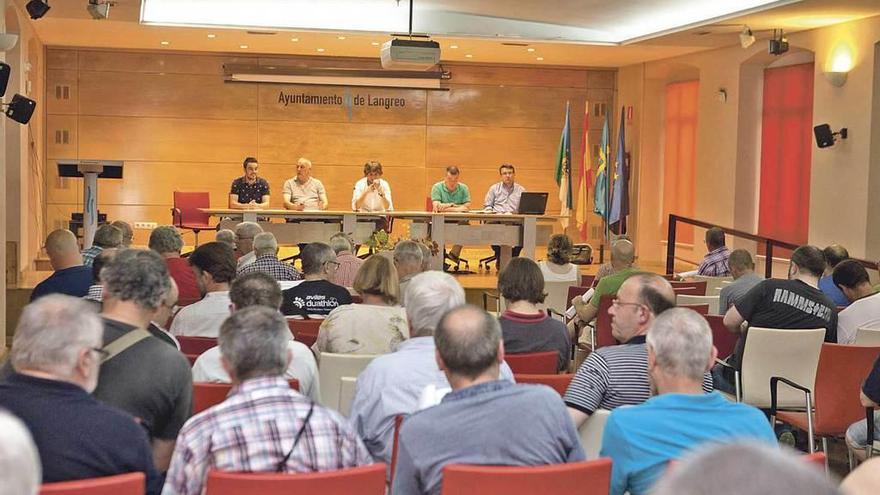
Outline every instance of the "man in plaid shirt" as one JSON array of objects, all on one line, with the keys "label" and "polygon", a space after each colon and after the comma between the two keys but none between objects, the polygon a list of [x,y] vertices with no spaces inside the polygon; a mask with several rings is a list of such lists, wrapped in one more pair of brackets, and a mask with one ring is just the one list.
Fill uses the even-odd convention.
[{"label": "man in plaid shirt", "polygon": [[706,231],[705,240],[709,252],[705,256],[697,271],[697,275],[722,277],[730,275],[729,262],[730,252],[725,245],[725,236],[723,230],[714,226]]},{"label": "man in plaid shirt", "polygon": [[277,311],[267,307],[253,306],[236,312],[226,320],[220,330],[219,343],[224,365],[232,379],[234,385],[229,397],[223,402],[191,418],[180,431],[162,494],[167,495],[197,495],[202,494],[209,470],[288,473],[329,471],[369,464],[372,460],[365,446],[342,415],[314,403],[291,388],[282,376],[291,358],[287,346],[289,331],[284,317]]},{"label": "man in plaid shirt", "polygon": [[301,273],[290,264],[280,261],[277,256],[278,251],[278,247],[275,235],[267,231],[256,235],[253,242],[254,250],[256,257],[255,261],[249,264],[239,267],[237,271],[237,276],[245,275],[250,273],[261,272],[267,273],[278,281],[295,281],[303,278]]}]

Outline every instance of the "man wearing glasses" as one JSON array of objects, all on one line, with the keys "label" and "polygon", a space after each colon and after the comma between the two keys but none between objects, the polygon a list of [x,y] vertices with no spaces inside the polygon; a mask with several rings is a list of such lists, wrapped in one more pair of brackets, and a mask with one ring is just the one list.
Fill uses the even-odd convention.
[{"label": "man wearing glasses", "polygon": [[[638,273],[626,279],[620,287],[613,304],[609,309],[613,337],[623,344],[599,348],[591,353],[579,368],[563,398],[575,425],[579,427],[592,414],[598,409],[613,409],[620,406],[640,404],[651,397],[651,388],[647,366],[646,335],[657,316],[664,311],[675,306],[675,294],[669,282],[656,274]],[[704,377],[703,388],[706,393],[713,391],[711,375],[707,372]]]},{"label": "man wearing glasses", "polygon": [[336,254],[330,246],[324,243],[312,243],[305,246],[301,252],[301,258],[304,281],[283,292],[283,301],[281,309],[284,315],[305,318],[323,318],[338,306],[352,303],[352,297],[347,289],[334,283],[337,270],[340,264],[336,259]]}]

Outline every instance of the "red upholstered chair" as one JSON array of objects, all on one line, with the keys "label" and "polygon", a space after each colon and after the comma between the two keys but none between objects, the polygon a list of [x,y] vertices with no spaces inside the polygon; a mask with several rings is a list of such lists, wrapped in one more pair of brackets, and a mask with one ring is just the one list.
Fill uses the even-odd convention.
[{"label": "red upholstered chair", "polygon": [[598,312],[596,317],[593,338],[594,348],[597,348],[612,345],[617,345],[618,343],[612,334],[611,327],[611,318],[608,312],[613,303],[614,295],[606,295],[600,297]]},{"label": "red upholstered chair", "polygon": [[824,470],[826,469],[827,458],[825,452],[815,452],[810,454],[806,454],[802,456],[803,460]]},{"label": "red upholstered chair", "polygon": [[516,382],[520,384],[524,383],[529,384],[540,384],[549,386],[563,397],[574,375],[570,373],[566,374],[556,374],[552,375],[548,374],[519,374],[515,373],[514,376]]},{"label": "red upholstered chair", "polygon": [[200,355],[198,354],[184,354],[189,363],[191,367],[194,366],[195,363]]},{"label": "red upholstered chair", "polygon": [[581,296],[589,290],[589,284],[583,284],[580,286],[568,286],[568,292],[566,302],[566,310],[572,307],[571,300],[577,296]]},{"label": "red upholstered chair", "polygon": [[679,307],[691,309],[704,316],[708,315],[709,309],[709,304],[681,304],[677,306]]},{"label": "red upholstered chair", "polygon": [[707,281],[703,281],[685,282],[671,281],[670,283],[677,296],[678,295],[697,295],[706,296]]},{"label": "red upholstered chair", "polygon": [[288,326],[296,341],[300,342],[311,348],[314,343],[316,342],[320,326],[323,320],[319,319],[296,319],[290,318],[287,320]]},{"label": "red upholstered chair", "polygon": [[580,285],[588,288],[591,287],[595,279],[595,275],[585,275],[581,275]]},{"label": "red upholstered chair", "polygon": [[[193,414],[199,413],[215,405],[222,403],[228,396],[232,388],[232,384],[226,383],[193,382]],[[299,381],[291,378],[288,382],[291,389],[299,391]]]},{"label": "red upholstered chair", "polygon": [[520,495],[541,493],[554,494],[563,494],[584,493],[601,494],[608,493],[610,485],[612,461],[606,457],[594,460],[563,464],[536,466],[488,466],[466,465],[447,465],[443,471],[442,495]]},{"label": "red upholstered chair", "polygon": [[40,495],[143,495],[145,491],[145,474],[140,472],[124,474],[104,477],[62,482],[47,483],[42,485],[39,492]]},{"label": "red upholstered chair", "polygon": [[723,323],[723,315],[704,315],[708,322],[712,331],[713,339],[713,343],[717,350],[719,359],[725,359],[732,354],[736,344],[738,336],[727,329]]},{"label": "red upholstered chair", "polygon": [[216,228],[209,224],[210,215],[199,210],[199,208],[210,208],[210,200],[208,192],[189,192],[173,191],[172,223],[176,228],[191,230],[195,233],[195,245],[198,246],[198,235],[201,230],[212,230]]},{"label": "red upholstered chair", "polygon": [[559,351],[550,351],[529,353],[505,354],[505,360],[515,374],[519,373],[524,374],[557,374],[558,359]]},{"label": "red upholstered chair", "polygon": [[200,355],[206,351],[218,345],[216,338],[206,337],[178,336],[177,339],[180,345],[181,352],[185,354]]},{"label": "red upholstered chair", "polygon": [[[871,370],[874,362],[880,354],[880,347],[866,347],[823,343],[819,359],[814,391],[784,378],[771,377],[771,418],[794,426],[808,432],[810,454],[814,451],[813,439],[816,434],[822,438],[823,450],[827,455],[827,437],[842,437],[849,425],[865,417],[865,409],[861,404],[859,399],[862,382]],[[775,402],[777,388],[783,381],[782,387],[790,386],[808,393],[814,393],[814,411],[811,424],[806,412],[776,411]]]},{"label": "red upholstered chair", "polygon": [[309,473],[238,473],[215,471],[209,471],[207,479],[206,495],[236,495],[249,494],[272,495],[347,495],[351,494],[378,495],[385,495],[385,473],[386,467],[383,462],[366,466],[332,471]]},{"label": "red upholstered chair", "polygon": [[425,207],[425,211],[429,212],[433,212],[433,202],[430,196],[426,196]]}]

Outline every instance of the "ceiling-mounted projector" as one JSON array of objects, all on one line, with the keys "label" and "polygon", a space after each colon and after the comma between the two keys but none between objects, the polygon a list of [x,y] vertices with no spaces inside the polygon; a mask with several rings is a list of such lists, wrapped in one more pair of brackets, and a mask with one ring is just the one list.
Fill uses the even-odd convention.
[{"label": "ceiling-mounted projector", "polygon": [[440,46],[438,42],[429,40],[393,39],[383,44],[380,53],[381,64],[384,69],[403,70],[428,70],[440,62]]}]

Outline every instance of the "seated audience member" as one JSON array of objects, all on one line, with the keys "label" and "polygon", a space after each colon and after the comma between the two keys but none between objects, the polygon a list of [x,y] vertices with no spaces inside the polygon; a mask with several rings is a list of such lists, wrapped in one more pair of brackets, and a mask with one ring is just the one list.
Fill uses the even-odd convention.
[{"label": "seated audience member", "polygon": [[423,242],[417,242],[419,247],[422,252],[422,263],[421,270],[422,272],[427,271],[431,269],[431,265],[432,259],[434,255],[430,247]]},{"label": "seated audience member", "polygon": [[[591,287],[595,288],[600,280],[606,276],[613,274],[615,270],[614,266],[610,260],[601,264],[597,270],[592,282]],[[612,245],[619,240],[624,240],[632,242],[632,239],[627,235],[619,235],[612,241]],[[632,265],[632,268],[638,270],[637,265]]]},{"label": "seated audience member", "polygon": [[96,308],[99,312],[100,309],[100,304],[103,299],[103,291],[100,279],[100,272],[104,265],[110,262],[117,252],[117,248],[108,248],[103,250],[97,255],[93,261],[92,266],[93,283],[89,288],[88,292],[84,299],[98,303]]},{"label": "seated audience member", "polygon": [[472,306],[461,306],[446,313],[438,324],[434,337],[437,350],[437,361],[453,389],[439,404],[414,414],[404,421],[399,437],[399,450],[393,488],[393,494],[440,494],[443,467],[449,464],[507,465],[532,466],[580,461],[586,458],[576,431],[559,396],[548,387],[518,385],[499,379],[499,370],[505,354],[498,321],[483,310]]},{"label": "seated audience member", "polygon": [[[880,407],[880,357],[878,357],[868,375],[863,382],[860,394],[860,403],[867,408],[876,408]],[[862,419],[849,427],[846,432],[846,438],[849,448],[852,449],[859,458],[864,458],[866,446],[869,442],[867,436],[867,426],[866,419]],[[874,410],[874,437],[871,442],[880,440],[880,414]]]},{"label": "seated audience member", "polygon": [[163,257],[165,261],[171,276],[177,283],[180,299],[188,304],[201,299],[201,295],[194,271],[187,259],[181,257],[181,251],[184,244],[181,235],[174,226],[159,226],[151,232],[148,244],[150,249],[155,251]]},{"label": "seated audience member", "polygon": [[355,183],[353,192],[351,205],[353,211],[364,212],[383,212],[393,210],[393,205],[390,187],[387,181],[382,178],[383,172],[381,163],[377,161],[371,160],[364,165],[364,177],[360,179]]},{"label": "seated audience member", "polygon": [[215,242],[222,242],[228,244],[234,250],[236,249],[235,234],[233,230],[227,229],[221,229],[216,232],[215,238]]},{"label": "seated audience member", "polygon": [[122,241],[120,247],[124,248],[128,248],[131,246],[133,239],[133,235],[134,235],[132,227],[128,222],[121,220],[116,220],[109,224],[119,229],[122,233]]},{"label": "seated audience member", "polygon": [[614,267],[614,273],[606,276],[597,284],[593,295],[589,302],[584,302],[582,297],[578,296],[572,299],[572,303],[576,310],[578,319],[586,324],[593,321],[598,313],[600,298],[604,295],[615,295],[625,279],[638,272],[633,266],[635,252],[633,244],[627,240],[618,240],[611,247],[611,262]]},{"label": "seated audience member", "polygon": [[235,250],[238,254],[237,265],[240,268],[256,261],[256,254],[254,251],[254,239],[256,235],[263,232],[262,226],[255,222],[241,222],[235,226]]},{"label": "seated audience member", "polygon": [[316,404],[306,397],[291,389],[283,375],[292,356],[287,346],[290,335],[285,319],[278,311],[268,307],[254,306],[237,311],[224,322],[220,332],[219,343],[223,366],[228,372],[234,385],[231,394],[225,401],[191,418],[181,430],[163,491],[164,495],[203,493],[208,470],[283,473],[333,471],[372,463],[369,454],[345,418],[336,412]]},{"label": "seated audience member", "polygon": [[849,253],[844,247],[837,244],[832,244],[824,249],[823,253],[826,262],[826,266],[823,275],[819,280],[818,286],[820,290],[834,302],[838,306],[848,306],[851,301],[841,290],[833,280],[832,274],[836,266],[843,261],[849,259]]},{"label": "seated audience member", "polygon": [[548,243],[547,250],[547,259],[538,263],[545,282],[569,282],[573,285],[580,284],[580,276],[578,267],[570,262],[573,251],[573,245],[570,238],[564,234],[556,234],[551,237]]},{"label": "seated audience member", "polygon": [[724,285],[720,291],[719,300],[719,308],[720,314],[723,314],[764,278],[754,272],[755,265],[751,255],[747,250],[741,249],[737,249],[731,252],[729,259],[729,266],[730,274],[734,280],[729,284]]},{"label": "seated audience member", "polygon": [[833,281],[851,303],[850,305],[838,313],[837,342],[841,344],[852,344],[855,340],[857,331],[859,327],[874,328],[880,328],[880,294],[876,293],[871,285],[867,271],[857,260],[846,260],[836,265],[833,274]]},{"label": "seated audience member", "polygon": [[170,319],[179,300],[179,290],[177,285],[173,278],[171,278],[169,288],[162,300],[160,305],[155,312],[147,329],[153,336],[179,350],[180,346],[179,342],[170,332],[167,328],[167,324]]},{"label": "seated audience member", "polygon": [[560,321],[552,318],[536,305],[545,302],[544,280],[539,267],[533,260],[526,258],[514,258],[500,273],[498,281],[498,290],[506,301],[506,307],[499,319],[506,354],[540,352],[554,350],[558,352],[558,370],[562,371],[567,369],[570,361],[571,342],[565,325]]},{"label": "seated audience member", "polygon": [[236,209],[265,209],[269,208],[270,198],[270,188],[268,182],[264,179],[258,176],[259,163],[254,157],[246,157],[243,162],[244,175],[234,180],[231,185],[229,196],[229,208]]},{"label": "seated audience member", "polygon": [[392,351],[409,336],[405,311],[399,304],[399,287],[396,270],[391,260],[384,256],[374,255],[367,260],[358,272],[353,288],[362,297],[363,303],[341,305],[331,311],[322,324],[313,350],[317,354],[324,352],[347,354],[384,354]]},{"label": "seated audience member", "polygon": [[[733,333],[741,334],[728,363],[739,370],[747,333],[743,333],[742,324],[748,320],[749,326],[782,329],[803,329],[826,328],[825,342],[837,342],[837,313],[835,304],[818,289],[818,280],[824,271],[825,263],[823,252],[814,246],[804,245],[796,249],[791,256],[788,280],[772,279],[763,280],[742,297],[725,313],[723,323]],[[731,372],[718,369],[715,373],[716,388],[726,391],[734,390]]]},{"label": "seated audience member", "polygon": [[122,246],[123,236],[123,232],[118,228],[110,224],[106,224],[97,228],[94,237],[92,246],[82,252],[83,265],[90,267],[94,259],[103,249],[110,248],[118,248]]},{"label": "seated audience member", "polygon": [[401,297],[401,305],[405,305],[405,298],[406,288],[413,277],[424,270],[422,269],[423,261],[423,253],[419,243],[409,240],[404,240],[397,243],[393,252],[393,262],[398,274]]},{"label": "seated audience member", "polygon": [[145,431],[130,415],[100,402],[90,395],[98,383],[101,360],[106,352],[102,347],[102,325],[100,319],[87,302],[66,295],[51,295],[25,307],[18,324],[11,351],[10,360],[15,372],[0,384],[0,407],[8,410],[26,423],[37,447],[43,468],[43,482],[54,482],[92,478],[134,472],[145,472],[147,479],[147,493],[158,494],[161,489],[161,479],[154,465],[153,457]]},{"label": "seated audience member", "polygon": [[326,243],[312,243],[305,246],[301,252],[301,259],[303,271],[304,281],[293,287],[283,291],[282,313],[289,316],[324,318],[334,309],[352,302],[351,295],[347,289],[335,284],[335,273],[339,264],[333,251]]},{"label": "seated audience member", "polygon": [[730,252],[725,243],[725,235],[722,229],[716,227],[712,227],[706,231],[705,238],[705,243],[709,251],[705,256],[698,268],[697,275],[703,276],[724,277],[730,275],[729,266],[729,260]]},{"label": "seated audience member", "polygon": [[31,435],[23,422],[8,412],[0,410],[0,478],[3,482],[0,486],[0,495],[38,495],[42,478],[42,473],[39,455]]},{"label": "seated audience member", "polygon": [[[840,485],[842,492],[847,495],[874,495],[880,491],[880,458],[873,458],[862,464],[848,475],[844,479]],[[838,492],[831,492],[832,495],[838,495]]]},{"label": "seated audience member", "polygon": [[312,168],[312,162],[305,158],[299,158],[297,162],[296,176],[286,181],[283,186],[283,202],[285,209],[300,211],[315,211],[327,209],[328,201],[326,191],[321,181],[311,176]]},{"label": "seated audience member", "polygon": [[188,259],[195,272],[197,281],[203,298],[197,302],[181,308],[175,316],[170,329],[172,335],[181,336],[217,337],[220,326],[229,314],[229,286],[236,274],[236,265],[233,252],[226,245],[215,241],[201,245],[193,251]]},{"label": "seated audience member", "polygon": [[[232,283],[230,289],[231,311],[235,312],[251,306],[264,306],[278,311],[281,304],[281,291],[277,282],[266,273],[256,272],[238,278]],[[284,374],[285,379],[298,379],[300,392],[316,402],[320,401],[317,366],[314,355],[307,346],[290,338],[286,344],[291,354],[292,358]],[[220,347],[214,347],[201,354],[194,364],[192,372],[194,382],[210,382],[231,383],[231,378],[222,364]]]},{"label": "seated audience member", "polygon": [[239,276],[257,272],[262,272],[271,276],[277,281],[292,281],[301,280],[302,276],[296,268],[291,264],[280,261],[277,254],[279,249],[275,236],[269,232],[263,232],[258,234],[254,237],[253,244],[254,252],[256,256],[254,262],[237,268],[237,275]]},{"label": "seated audience member", "polygon": [[[614,303],[610,308],[612,334],[622,345],[602,347],[590,353],[577,371],[564,397],[573,421],[578,427],[598,409],[610,410],[621,406],[641,404],[652,396],[647,363],[646,337],[658,315],[675,306],[675,294],[669,282],[656,274],[640,273],[627,279],[621,286]],[[703,390],[710,393],[713,389],[711,374],[704,375]]]},{"label": "seated audience member", "polygon": [[804,460],[799,452],[789,451],[756,442],[741,442],[727,445],[708,444],[688,454],[674,468],[667,471],[657,483],[652,491],[652,495],[695,495],[699,494],[714,495],[778,495],[782,494],[815,495],[840,495],[839,491],[831,484],[823,470]]},{"label": "seated audience member", "polygon": [[712,366],[717,353],[713,346],[711,329],[703,316],[687,308],[672,308],[658,316],[647,335],[648,371],[655,396],[640,405],[614,409],[608,418],[604,431],[600,456],[611,458],[613,462],[610,495],[621,495],[628,491],[631,495],[645,494],[667,469],[670,460],[679,459],[688,451],[703,444],[715,442],[726,443],[752,439],[776,446],[776,438],[765,416],[759,409],[740,403],[730,402],[717,392],[705,394],[703,388],[704,375]]},{"label": "seated audience member", "polygon": [[102,315],[104,325],[103,346],[115,347],[121,352],[103,361],[97,388],[93,393],[97,399],[131,413],[147,431],[151,438],[155,464],[160,471],[167,469],[178,431],[190,415],[192,398],[192,377],[189,363],[180,352],[156,338],[152,338],[146,329],[169,290],[171,281],[164,261],[155,251],[124,249],[102,271],[104,294]]},{"label": "seated audience member", "polygon": [[354,249],[348,235],[342,232],[332,235],[328,243],[336,254],[336,260],[339,264],[335,276],[335,284],[345,287],[351,287],[354,281],[359,268],[363,265],[364,261],[353,254]]},{"label": "seated audience member", "polygon": [[79,297],[87,296],[89,289],[93,282],[93,276],[91,268],[83,265],[76,238],[71,231],[64,229],[59,229],[50,233],[47,237],[45,247],[50,263],[54,271],[48,278],[36,285],[29,300],[33,301],[47,294],[59,293]]}]

